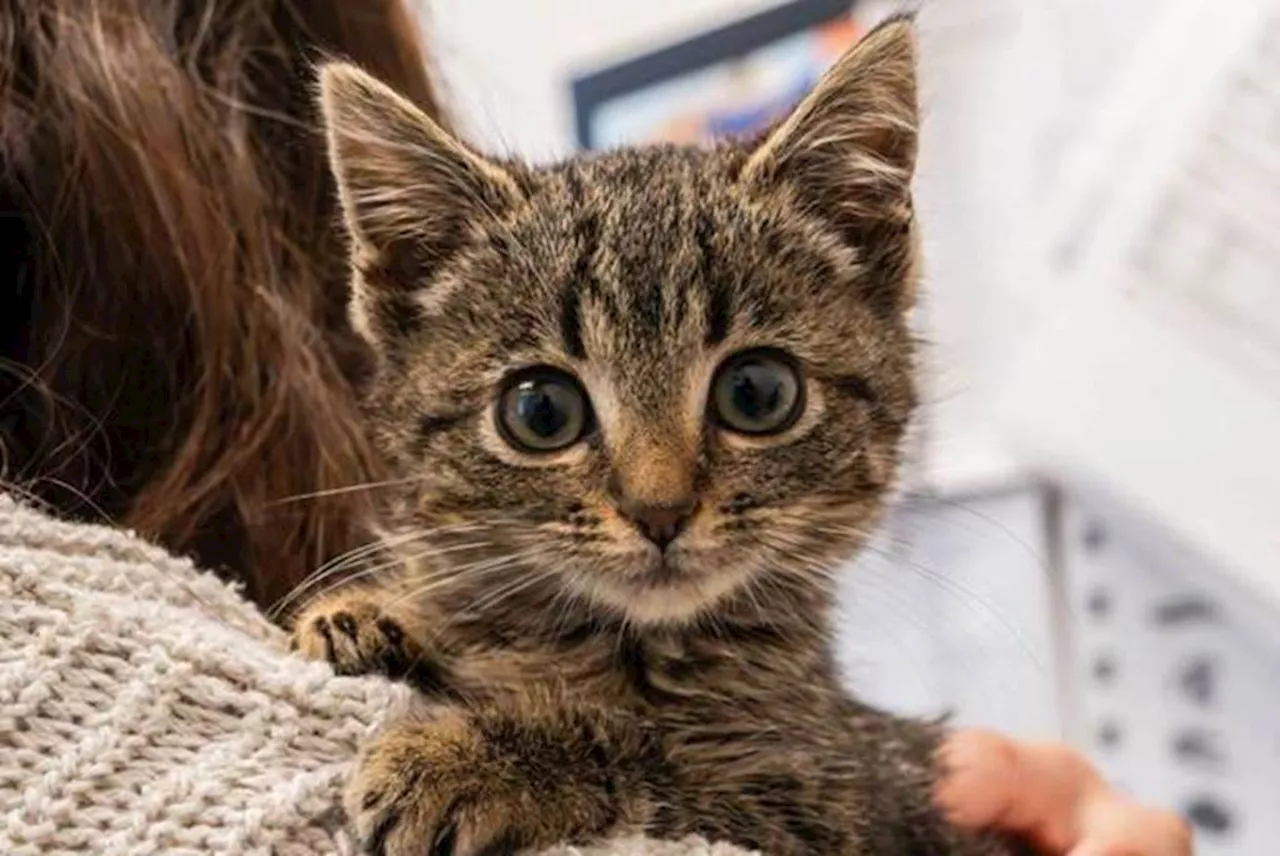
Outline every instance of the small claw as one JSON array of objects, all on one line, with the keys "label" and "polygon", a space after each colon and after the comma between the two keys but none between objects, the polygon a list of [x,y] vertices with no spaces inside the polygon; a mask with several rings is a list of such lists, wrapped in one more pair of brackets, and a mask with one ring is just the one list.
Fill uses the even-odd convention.
[{"label": "small claw", "polygon": [[391,833],[399,823],[401,818],[400,813],[393,809],[388,809],[378,821],[370,833],[365,845],[366,852],[372,856],[386,856],[388,839]]},{"label": "small claw", "polygon": [[434,837],[429,850],[429,856],[454,856],[457,839],[457,827],[455,821],[449,821],[442,825]]}]

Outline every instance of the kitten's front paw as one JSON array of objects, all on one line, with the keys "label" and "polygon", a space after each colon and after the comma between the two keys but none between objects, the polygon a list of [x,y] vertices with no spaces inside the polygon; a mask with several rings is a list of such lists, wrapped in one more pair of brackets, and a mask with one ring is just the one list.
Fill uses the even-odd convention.
[{"label": "kitten's front paw", "polygon": [[603,834],[617,815],[608,807],[609,795],[571,777],[573,770],[550,757],[526,754],[527,744],[515,730],[498,741],[476,725],[468,711],[438,707],[429,719],[394,728],[379,737],[366,749],[347,791],[348,814],[366,852],[383,856],[406,854],[438,856],[478,856],[482,854],[511,854],[529,848],[543,848],[561,841],[578,841]]},{"label": "kitten's front paw", "polygon": [[438,671],[397,619],[386,613],[373,595],[361,590],[340,592],[305,608],[294,620],[291,646],[307,658],[328,661],[339,675],[381,674],[394,679],[403,679],[427,689],[436,689],[439,682]]}]

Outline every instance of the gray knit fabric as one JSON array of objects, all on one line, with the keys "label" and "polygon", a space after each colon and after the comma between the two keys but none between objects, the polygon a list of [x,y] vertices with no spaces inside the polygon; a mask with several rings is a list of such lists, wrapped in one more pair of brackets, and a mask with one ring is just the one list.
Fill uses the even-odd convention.
[{"label": "gray knit fabric", "polygon": [[[59,522],[0,494],[0,853],[10,856],[33,854],[304,854],[354,853],[340,807],[342,785],[359,743],[408,704],[408,691],[379,680],[334,677],[326,665],[299,661],[286,652],[284,634],[265,620],[231,588],[164,552],[116,529]],[[559,856],[731,856],[740,851],[695,840],[670,845],[638,839],[612,842],[598,849],[554,851]]]}]

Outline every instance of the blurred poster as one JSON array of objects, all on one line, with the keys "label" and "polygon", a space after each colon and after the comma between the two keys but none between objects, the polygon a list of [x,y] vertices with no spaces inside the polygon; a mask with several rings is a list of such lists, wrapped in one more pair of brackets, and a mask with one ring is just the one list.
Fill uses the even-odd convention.
[{"label": "blurred poster", "polygon": [[597,139],[603,148],[628,143],[665,141],[680,143],[696,143],[723,136],[749,134],[768,126],[798,102],[836,58],[861,35],[854,18],[848,17],[790,37],[752,53],[688,75],[642,89],[603,105],[595,118]]},{"label": "blurred poster", "polygon": [[784,6],[575,82],[579,140],[584,148],[611,148],[626,144],[661,142],[700,143],[727,136],[749,135],[770,125],[796,104],[835,60],[865,32],[865,26],[849,8],[850,3],[804,2]]}]

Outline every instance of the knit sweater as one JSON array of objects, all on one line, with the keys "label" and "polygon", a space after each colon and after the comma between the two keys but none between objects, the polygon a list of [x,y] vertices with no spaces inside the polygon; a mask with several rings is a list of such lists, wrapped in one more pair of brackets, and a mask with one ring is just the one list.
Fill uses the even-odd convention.
[{"label": "knit sweater", "polygon": [[[0,494],[0,853],[8,855],[87,853],[121,856],[152,854],[327,854],[356,852],[341,807],[341,790],[359,745],[408,704],[409,690],[379,679],[336,677],[325,664],[302,661],[288,653],[284,633],[264,619],[234,588],[128,533],[106,527],[65,523]],[[742,852],[696,839],[672,844],[626,838],[589,850],[559,849],[556,856],[733,856]]]}]

